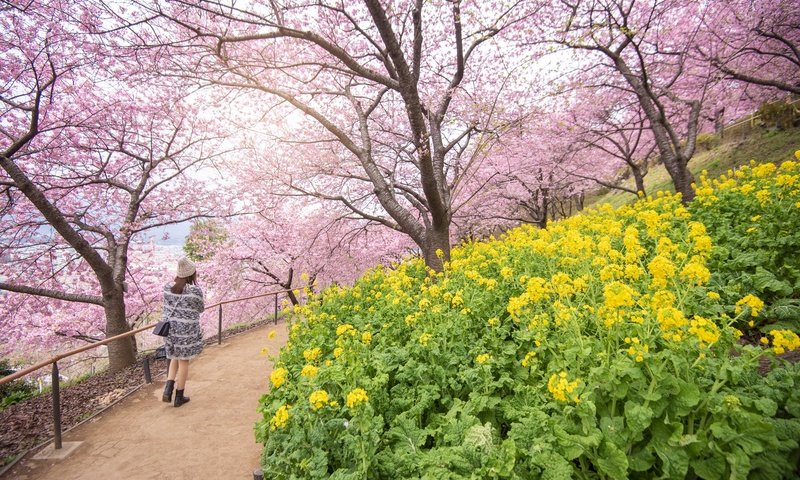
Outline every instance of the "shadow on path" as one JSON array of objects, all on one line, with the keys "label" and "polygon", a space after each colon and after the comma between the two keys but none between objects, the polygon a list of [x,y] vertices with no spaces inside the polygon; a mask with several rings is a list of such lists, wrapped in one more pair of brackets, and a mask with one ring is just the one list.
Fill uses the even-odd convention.
[{"label": "shadow on path", "polygon": [[[275,355],[287,339],[286,325],[282,322],[276,326],[269,324],[224,340],[222,345],[207,346],[203,353],[191,363],[186,392],[192,401],[178,409],[160,400],[165,378],[158,378],[103,414],[65,434],[63,442],[82,442],[75,451],[64,460],[33,460],[34,453],[30,453],[3,477],[24,480],[174,479],[252,479],[260,457],[261,445],[255,442],[253,427],[259,416],[256,410],[258,399],[267,391],[272,364],[260,352],[266,346]],[[276,337],[270,341],[266,335],[273,329],[277,331]]]}]

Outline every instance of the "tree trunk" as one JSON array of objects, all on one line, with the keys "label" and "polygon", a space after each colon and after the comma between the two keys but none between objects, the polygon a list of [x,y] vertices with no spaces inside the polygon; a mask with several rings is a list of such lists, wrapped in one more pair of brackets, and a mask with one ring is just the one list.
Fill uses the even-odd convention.
[{"label": "tree trunk", "polygon": [[630,164],[631,171],[634,178],[637,194],[641,191],[642,195],[646,194],[645,190],[644,181],[644,175],[641,168],[634,164]]},{"label": "tree trunk", "polygon": [[299,305],[299,301],[293,291],[294,290],[287,290],[287,295],[292,305],[295,306]]},{"label": "tree trunk", "polygon": [[548,219],[548,214],[550,206],[549,201],[549,188],[541,188],[542,196],[542,201],[540,211],[540,217],[536,220],[537,225],[540,229],[544,229],[547,227]]},{"label": "tree trunk", "polygon": [[721,107],[715,111],[714,118],[714,124],[715,132],[721,140],[724,135],[724,117],[725,107]]},{"label": "tree trunk", "polygon": [[671,129],[669,121],[657,107],[657,98],[652,95],[645,86],[641,77],[632,72],[621,55],[606,51],[607,55],[614,60],[617,69],[632,88],[650,124],[651,131],[654,135],[660,158],[672,179],[676,192],[682,193],[682,203],[688,203],[696,196],[691,185],[694,181],[693,175],[688,169],[688,161],[692,155],[696,139],[698,115],[700,106],[699,102],[691,102],[692,111],[688,122],[687,147],[683,154],[676,138],[670,135]]},{"label": "tree trunk", "polygon": [[[106,336],[107,338],[128,332],[130,328],[127,323],[125,314],[124,293],[120,290],[104,296],[104,305],[106,320]],[[113,372],[117,372],[135,363],[136,359],[134,345],[135,341],[135,337],[129,337],[108,344],[109,364],[109,371]]]},{"label": "tree trunk", "polygon": [[679,158],[670,150],[661,153],[660,157],[673,182],[676,192],[682,194],[682,202],[685,203],[691,202],[696,195],[692,186],[695,181],[693,175],[683,161]]},{"label": "tree trunk", "polygon": [[[299,301],[294,293],[292,287],[294,270],[293,268],[289,268],[287,281],[283,282],[279,282],[278,285],[287,291],[287,296],[293,306],[299,305]],[[309,287],[313,283],[313,279],[309,279],[308,285]],[[272,277],[277,280],[276,276]]]},{"label": "tree trunk", "polygon": [[[424,243],[421,247],[423,251],[423,255],[426,265],[438,273],[444,271],[444,262],[449,261],[450,255],[449,224],[438,228],[432,227],[426,228]],[[441,257],[436,253],[439,249],[441,252]]]}]

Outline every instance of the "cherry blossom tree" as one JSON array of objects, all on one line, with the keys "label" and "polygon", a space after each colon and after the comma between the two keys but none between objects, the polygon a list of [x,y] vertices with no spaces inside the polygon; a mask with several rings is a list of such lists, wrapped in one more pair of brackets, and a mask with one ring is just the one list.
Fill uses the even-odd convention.
[{"label": "cherry blossom tree", "polygon": [[[523,223],[532,223],[544,228],[551,219],[566,216],[582,207],[581,190],[591,183],[571,175],[570,171],[590,174],[581,166],[568,167],[575,155],[572,149],[576,142],[575,131],[567,121],[562,112],[545,113],[537,111],[531,114],[525,121],[511,127],[489,148],[483,151],[474,171],[464,182],[464,193],[455,210],[454,220],[458,237],[483,237]],[[599,175],[603,175],[602,169],[592,168]]]},{"label": "cherry blossom tree", "polygon": [[[288,186],[296,193],[340,203],[358,217],[410,236],[430,266],[441,271],[443,259],[449,258],[454,189],[469,166],[466,158],[484,129],[490,128],[499,112],[473,100],[498,86],[497,79],[515,66],[510,63],[512,49],[494,40],[515,31],[531,13],[527,2],[507,0],[489,3],[466,1],[433,3],[420,0],[385,2],[370,0],[356,3],[332,0],[316,2],[291,1],[256,4],[211,1],[158,3],[150,6],[154,15],[180,27],[184,40],[173,58],[175,67],[170,74],[193,78],[201,84],[226,87],[239,95],[247,94],[261,112],[294,112],[294,131],[287,140],[315,143],[320,153],[318,175],[291,169],[296,176]],[[174,43],[171,34],[159,43]]]},{"label": "cherry blossom tree", "polygon": [[[44,2],[0,11],[4,29],[1,42],[7,61],[0,80],[2,98],[0,161],[3,196],[0,244],[2,291],[100,307],[106,320],[101,334],[111,336],[130,330],[125,306],[126,294],[132,295],[129,253],[135,239],[151,229],[212,213],[198,182],[188,174],[215,157],[215,138],[193,107],[178,96],[183,92],[153,91],[150,85],[118,75],[127,68],[107,54],[86,28],[93,10],[80,3],[67,7],[58,2]],[[111,370],[117,370],[135,361],[132,341],[113,342],[108,347]],[[84,339],[97,338],[77,329],[64,329],[78,332],[69,336]],[[11,294],[3,293],[3,304],[19,304]],[[5,320],[24,320],[6,310]]]},{"label": "cherry blossom tree", "polygon": [[696,49],[728,78],[738,81],[776,89],[793,94],[800,94],[800,12],[795,1],[785,0],[759,1],[740,0],[723,0],[709,3],[710,11],[705,20],[705,37],[696,44]]},{"label": "cherry blossom tree", "polygon": [[[259,214],[232,218],[225,222],[226,241],[208,245],[207,258],[198,266],[203,272],[203,283],[216,292],[228,292],[237,297],[257,295],[266,291],[289,290],[286,294],[279,294],[283,304],[299,304],[307,291],[317,291],[333,283],[348,284],[377,264],[395,261],[407,254],[414,245],[405,235],[361,220],[347,219],[348,211],[341,207],[337,213],[317,202],[311,205],[306,198],[286,199],[282,197]],[[224,321],[229,323],[248,322],[271,311],[273,297],[265,297],[237,305],[235,310],[224,314]],[[302,218],[299,222],[297,216],[291,214],[300,209]]]},{"label": "cherry blossom tree", "polygon": [[690,201],[694,196],[692,185],[694,178],[687,165],[694,154],[704,98],[713,79],[708,66],[701,62],[695,62],[691,54],[705,13],[701,4],[689,1],[671,0],[640,2],[629,0],[600,1],[592,0],[577,0],[573,2],[564,1],[553,7],[550,19],[550,33],[556,43],[573,50],[587,53],[583,75],[573,80],[588,86],[621,89],[637,101],[648,122],[661,160],[673,181],[676,191],[682,193],[684,201]]},{"label": "cherry blossom tree", "polygon": [[[582,105],[578,109],[571,111],[575,140],[571,147],[573,161],[565,166],[573,176],[594,182],[606,188],[624,191],[636,196],[645,194],[644,178],[647,173],[650,159],[656,147],[652,140],[646,117],[636,104],[623,101],[594,105]],[[614,165],[620,162],[625,170],[623,175],[600,177],[588,167],[587,163],[593,165],[603,163]],[[620,180],[629,176],[634,180],[634,188],[626,187]],[[592,92],[593,98],[597,98],[600,92]],[[589,176],[579,171],[590,171]]]}]

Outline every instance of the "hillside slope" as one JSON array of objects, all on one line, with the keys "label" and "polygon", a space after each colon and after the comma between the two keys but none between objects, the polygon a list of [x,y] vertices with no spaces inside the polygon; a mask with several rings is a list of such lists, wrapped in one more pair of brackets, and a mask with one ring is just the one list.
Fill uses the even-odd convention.
[{"label": "hillside slope", "polygon": [[[709,177],[717,177],[730,169],[746,164],[753,159],[763,162],[779,163],[793,157],[793,152],[800,147],[800,128],[778,131],[757,130],[747,137],[736,137],[728,139],[710,149],[700,149],[688,165],[697,179],[704,169],[708,172]],[[634,202],[635,198],[632,194],[617,190],[602,189],[593,195],[587,195],[586,207],[608,203],[616,207]],[[652,195],[661,190],[675,192],[671,180],[663,165],[652,165],[645,179],[645,187],[648,194]],[[633,179],[626,179],[620,184],[633,189]]]}]

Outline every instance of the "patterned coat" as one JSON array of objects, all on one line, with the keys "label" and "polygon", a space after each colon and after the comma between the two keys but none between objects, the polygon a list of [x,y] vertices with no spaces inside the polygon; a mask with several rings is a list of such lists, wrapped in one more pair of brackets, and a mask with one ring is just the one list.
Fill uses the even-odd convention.
[{"label": "patterned coat", "polygon": [[203,293],[200,287],[190,284],[185,285],[183,294],[175,294],[171,292],[172,285],[168,284],[164,288],[164,305],[163,310],[164,320],[170,321],[169,335],[165,339],[165,350],[167,359],[190,360],[200,354],[203,349],[203,342],[199,319],[200,314],[204,309],[204,300]]}]

